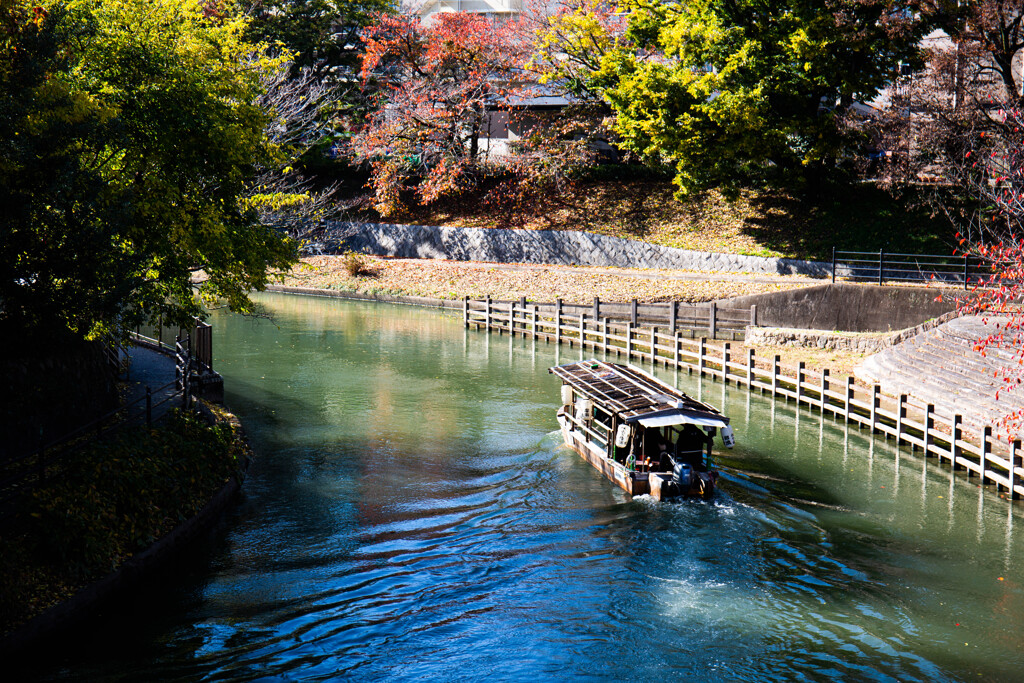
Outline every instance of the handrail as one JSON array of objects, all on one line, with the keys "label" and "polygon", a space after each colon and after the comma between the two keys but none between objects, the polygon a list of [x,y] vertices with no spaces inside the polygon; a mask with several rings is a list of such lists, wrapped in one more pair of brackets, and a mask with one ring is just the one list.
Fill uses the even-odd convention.
[{"label": "handrail", "polygon": [[968,254],[913,254],[880,250],[873,252],[839,250],[833,247],[831,279],[833,283],[839,277],[851,280],[873,281],[882,286],[888,281],[913,282],[930,282],[935,280],[963,285],[966,290],[972,280],[977,284],[983,284],[985,274],[990,273],[993,263],[979,256]]}]

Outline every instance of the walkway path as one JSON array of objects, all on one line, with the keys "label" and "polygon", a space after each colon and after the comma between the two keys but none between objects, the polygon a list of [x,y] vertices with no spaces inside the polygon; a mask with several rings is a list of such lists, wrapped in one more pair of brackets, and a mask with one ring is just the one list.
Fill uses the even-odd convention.
[{"label": "walkway path", "polygon": [[127,374],[128,391],[125,397],[125,404],[134,404],[129,418],[145,417],[145,399],[147,385],[152,389],[153,419],[158,419],[170,408],[179,404],[174,401],[165,401],[175,393],[175,360],[170,356],[146,347],[133,346],[126,349],[131,361]]}]

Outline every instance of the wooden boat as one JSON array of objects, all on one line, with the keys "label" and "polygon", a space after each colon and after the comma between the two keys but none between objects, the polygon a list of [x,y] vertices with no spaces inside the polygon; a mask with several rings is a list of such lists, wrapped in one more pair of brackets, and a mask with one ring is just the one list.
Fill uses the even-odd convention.
[{"label": "wooden boat", "polygon": [[719,474],[712,467],[712,438],[719,432],[725,445],[731,448],[735,442],[728,419],[712,406],[695,399],[633,366],[590,360],[553,367],[548,370],[562,380],[561,403],[557,416],[565,443],[613,482],[632,495],[650,494],[658,500],[674,496],[711,496]]}]

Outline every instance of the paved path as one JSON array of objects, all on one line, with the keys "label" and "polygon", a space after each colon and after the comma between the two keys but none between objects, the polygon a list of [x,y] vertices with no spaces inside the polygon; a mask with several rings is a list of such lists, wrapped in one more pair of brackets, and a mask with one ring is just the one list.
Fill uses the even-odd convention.
[{"label": "paved path", "polygon": [[133,346],[127,349],[127,353],[131,360],[127,375],[128,392],[125,397],[125,403],[135,403],[131,412],[132,417],[145,415],[145,399],[147,385],[152,389],[153,419],[158,419],[171,407],[179,405],[178,401],[164,401],[176,393],[175,384],[171,384],[175,379],[175,362],[173,357],[142,346]]}]

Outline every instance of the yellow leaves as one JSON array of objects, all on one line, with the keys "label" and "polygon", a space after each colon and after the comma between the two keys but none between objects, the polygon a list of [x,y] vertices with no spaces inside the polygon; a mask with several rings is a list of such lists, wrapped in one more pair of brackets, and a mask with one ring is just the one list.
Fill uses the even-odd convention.
[{"label": "yellow leaves", "polygon": [[245,209],[251,209],[262,208],[272,210],[280,210],[298,207],[310,202],[312,198],[309,193],[294,193],[275,192],[271,193],[256,193],[242,199],[241,203]]}]

